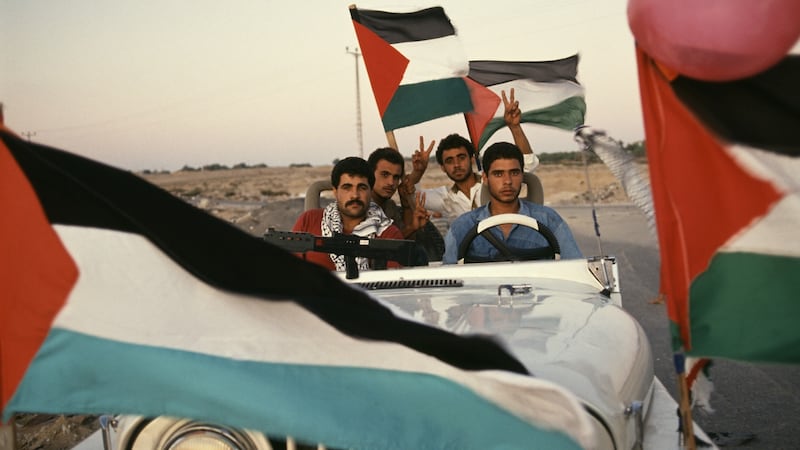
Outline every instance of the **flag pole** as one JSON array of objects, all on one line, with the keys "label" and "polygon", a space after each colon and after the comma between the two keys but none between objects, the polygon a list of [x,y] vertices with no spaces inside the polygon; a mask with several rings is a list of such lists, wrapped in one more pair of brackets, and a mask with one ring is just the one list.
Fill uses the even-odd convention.
[{"label": "flag pole", "polygon": [[394,149],[399,151],[399,149],[393,130],[390,130],[385,132],[387,138],[388,146]]},{"label": "flag pole", "polygon": [[[475,157],[476,165],[479,172],[483,171],[482,170],[480,159],[480,150],[478,147],[479,142],[475,142],[473,135],[473,130],[470,123],[468,116],[469,112],[464,112],[463,115],[465,123],[467,129],[467,133],[470,137],[470,141],[471,141],[476,154]],[[480,137],[478,135],[478,140]]]},{"label": "flag pole", "polygon": [[16,440],[15,429],[15,415],[12,415],[12,417],[7,424],[0,422],[0,448],[12,450],[16,450],[18,448]]},{"label": "flag pole", "polygon": [[677,374],[677,383],[679,391],[679,406],[681,422],[681,429],[683,433],[684,446],[682,448],[689,450],[696,450],[696,445],[694,437],[692,414],[691,413],[691,406],[685,368],[685,356],[681,353],[674,354],[674,362]]}]

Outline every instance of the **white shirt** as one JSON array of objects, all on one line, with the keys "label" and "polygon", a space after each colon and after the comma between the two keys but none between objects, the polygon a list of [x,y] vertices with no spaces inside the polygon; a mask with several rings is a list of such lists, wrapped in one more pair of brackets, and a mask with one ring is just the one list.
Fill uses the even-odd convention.
[{"label": "white shirt", "polygon": [[475,174],[477,181],[470,190],[469,197],[462,192],[455,183],[449,186],[441,186],[433,188],[423,189],[426,197],[425,204],[425,208],[432,211],[440,212],[442,216],[449,219],[453,219],[466,212],[470,211],[474,208],[480,206],[482,184],[479,175]]},{"label": "white shirt", "polygon": [[[482,189],[481,176],[475,173],[477,183],[471,188],[469,197],[462,192],[454,182],[452,185],[425,189],[420,190],[426,194],[426,200],[425,205],[426,209],[433,211],[440,212],[444,218],[453,219],[482,205],[481,202],[481,187]],[[523,154],[524,168],[525,171],[532,171],[540,164],[537,155],[528,153],[530,154]]]}]

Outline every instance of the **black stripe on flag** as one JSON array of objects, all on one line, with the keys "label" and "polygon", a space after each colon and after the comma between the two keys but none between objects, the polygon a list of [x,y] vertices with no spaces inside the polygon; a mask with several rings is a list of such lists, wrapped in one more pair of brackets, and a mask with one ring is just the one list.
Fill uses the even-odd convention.
[{"label": "black stripe on flag", "polygon": [[706,82],[680,76],[672,82],[672,88],[681,101],[694,113],[703,124],[725,140],[779,153],[792,156],[800,156],[800,135],[797,130],[800,125],[800,56],[792,54],[771,68],[755,76],[730,82]]},{"label": "black stripe on flag", "polygon": [[577,69],[579,58],[577,54],[563,59],[550,61],[501,61],[479,60],[469,62],[469,77],[484,86],[491,86],[519,79],[528,79],[539,82],[572,81],[577,83]]},{"label": "black stripe on flag", "polygon": [[362,10],[351,8],[351,18],[374,32],[382,39],[391,44],[420,41],[455,35],[455,30],[448,17],[442,7],[433,7],[409,13],[396,13],[373,10]]},{"label": "black stripe on flag", "polygon": [[[396,317],[390,311],[363,292],[348,285],[326,269],[303,260],[189,204],[132,173],[60,150],[27,142],[3,131],[0,136],[31,184],[50,223],[107,229],[140,234],[198,279],[217,288],[270,300],[285,301],[290,299],[340,331],[353,337],[398,343],[457,367],[468,370],[497,369],[526,374],[524,365],[489,338],[461,336]],[[123,266],[131,261],[119,261]]]}]

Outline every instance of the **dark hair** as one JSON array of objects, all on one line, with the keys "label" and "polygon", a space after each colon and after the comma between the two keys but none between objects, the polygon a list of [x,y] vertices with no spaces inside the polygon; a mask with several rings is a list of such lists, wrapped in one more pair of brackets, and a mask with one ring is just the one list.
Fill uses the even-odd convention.
[{"label": "dark hair", "polygon": [[484,151],[482,159],[482,165],[484,172],[488,172],[492,163],[498,159],[515,159],[519,161],[521,170],[524,166],[524,160],[521,150],[514,144],[507,142],[498,142],[491,145]]},{"label": "dark hair", "polygon": [[455,133],[449,135],[441,140],[438,145],[436,153],[436,159],[439,165],[443,165],[443,151],[448,150],[455,149],[463,147],[467,150],[469,157],[475,157],[475,149],[472,143],[467,139]]},{"label": "dark hair", "polygon": [[370,187],[374,184],[375,180],[374,170],[370,166],[363,158],[357,157],[348,157],[339,161],[332,170],[331,175],[331,183],[334,188],[338,188],[342,173],[354,176],[361,176],[367,178]]},{"label": "dark hair", "polygon": [[392,164],[400,165],[401,169],[401,177],[404,173],[405,167],[405,161],[401,153],[394,148],[388,147],[380,148],[375,150],[369,155],[368,160],[369,165],[373,172],[376,170],[377,165],[381,160],[385,160]]}]

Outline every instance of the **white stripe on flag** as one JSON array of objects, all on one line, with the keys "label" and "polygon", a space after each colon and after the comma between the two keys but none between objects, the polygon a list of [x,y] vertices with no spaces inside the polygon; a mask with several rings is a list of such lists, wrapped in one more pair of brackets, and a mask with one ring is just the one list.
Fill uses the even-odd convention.
[{"label": "white stripe on flag", "polygon": [[755,223],[735,235],[724,245],[719,248],[718,252],[741,252],[758,253],[767,255],[800,258],[800,234],[798,230],[797,219],[800,215],[800,198],[794,194],[782,198],[764,217],[757,219]]},{"label": "white stripe on flag", "polygon": [[772,184],[784,192],[800,193],[800,158],[788,156],[743,145],[734,144],[726,147],[727,150],[739,164],[754,176],[758,177]]},{"label": "white stripe on flag", "polygon": [[468,60],[461,43],[455,35],[422,41],[394,44],[394,47],[410,61],[402,80],[402,85],[456,77],[466,77],[469,71]]},{"label": "white stripe on flag", "polygon": [[741,232],[735,235],[718,251],[722,252],[751,252],[779,256],[800,257],[800,235],[796,221],[800,214],[800,162],[800,158],[788,156],[741,145],[732,145],[726,148],[740,165],[752,175],[769,182],[786,195],[766,214]]},{"label": "white stripe on flag", "polygon": [[[488,87],[499,96],[500,96],[503,89],[509,97],[511,87],[515,89],[515,100],[519,101],[520,108],[523,112],[541,109],[553,106],[571,97],[584,96],[584,88],[579,84],[567,80],[555,82],[537,82],[525,79],[521,79],[490,86]],[[504,112],[504,107],[501,102],[494,117],[502,117]]]}]

